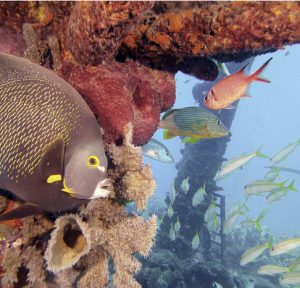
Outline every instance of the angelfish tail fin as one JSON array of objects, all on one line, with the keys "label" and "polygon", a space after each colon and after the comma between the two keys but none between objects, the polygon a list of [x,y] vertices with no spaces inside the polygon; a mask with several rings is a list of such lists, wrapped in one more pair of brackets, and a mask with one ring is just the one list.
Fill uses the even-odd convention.
[{"label": "angelfish tail fin", "polygon": [[259,74],[265,69],[268,64],[272,59],[272,57],[270,58],[256,71],[251,75],[249,77],[251,81],[257,81],[269,83],[272,82],[268,80],[261,77],[259,77]]},{"label": "angelfish tail fin", "polygon": [[22,218],[38,214],[42,212],[41,209],[34,205],[28,203],[24,203],[22,204],[16,208],[6,213],[2,214],[0,214],[0,222],[11,220],[19,219]]}]

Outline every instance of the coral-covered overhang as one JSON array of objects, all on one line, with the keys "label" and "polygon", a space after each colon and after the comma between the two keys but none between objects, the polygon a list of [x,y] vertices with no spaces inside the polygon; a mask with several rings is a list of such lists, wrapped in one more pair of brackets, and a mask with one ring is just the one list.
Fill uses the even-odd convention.
[{"label": "coral-covered overhang", "polygon": [[174,7],[163,3],[157,4],[164,13],[147,15],[142,21],[141,26],[136,26],[126,38],[123,45],[134,55],[139,55],[139,57],[155,57],[160,54],[183,56],[189,55],[210,56],[221,54],[231,54],[248,51],[261,51],[272,48],[280,48],[286,44],[296,43],[300,41],[300,6],[299,2],[266,2],[262,1],[248,2],[230,2],[207,3],[206,4],[195,2],[186,9]]}]

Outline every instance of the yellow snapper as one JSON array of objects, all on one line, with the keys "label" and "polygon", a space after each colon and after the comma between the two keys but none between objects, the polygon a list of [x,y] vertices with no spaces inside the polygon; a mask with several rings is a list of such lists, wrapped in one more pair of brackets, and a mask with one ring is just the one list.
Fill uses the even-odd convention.
[{"label": "yellow snapper", "polygon": [[287,267],[285,267],[269,264],[261,266],[258,270],[258,274],[264,275],[268,275],[272,276],[278,274],[285,273],[289,271],[289,268]]},{"label": "yellow snapper", "polygon": [[267,208],[260,213],[256,219],[252,219],[248,217],[243,221],[242,220],[241,224],[243,227],[255,226],[256,230],[261,231],[261,222],[269,211],[269,209]]},{"label": "yellow snapper", "polygon": [[0,137],[0,187],[11,192],[25,202],[17,208],[0,216],[0,221],[24,217],[45,211],[54,212],[72,209],[86,203],[88,199],[100,197],[107,197],[109,193],[109,182],[106,174],[107,162],[100,128],[94,115],[78,92],[65,81],[52,72],[25,59],[6,54],[0,53],[0,120],[1,124]]},{"label": "yellow snapper", "polygon": [[237,206],[233,207],[226,218],[226,219],[223,225],[223,233],[226,234],[230,231],[236,222],[239,216],[244,214],[245,211],[249,211],[248,206],[247,208],[246,203],[241,203],[243,204],[238,204]]},{"label": "yellow snapper", "polygon": [[173,225],[172,222],[169,230],[169,238],[171,241],[175,241],[176,239],[176,233]]},{"label": "yellow snapper", "polygon": [[229,134],[228,130],[225,126],[214,114],[207,110],[203,108],[199,107],[187,107],[179,109],[173,109],[166,112],[163,116],[160,122],[159,127],[160,128],[166,129],[163,135],[164,139],[168,139],[172,138],[176,136],[187,136],[183,142],[186,143],[194,143],[198,142],[201,138],[214,138],[223,137]]},{"label": "yellow snapper", "polygon": [[299,237],[291,239],[285,240],[284,240],[272,246],[272,247],[269,252],[270,256],[274,256],[289,252],[290,251],[300,246],[300,237]]},{"label": "yellow snapper", "polygon": [[295,284],[300,284],[300,272],[298,271],[294,272],[289,272],[282,275],[279,279],[280,284],[284,285]]},{"label": "yellow snapper", "polygon": [[187,194],[187,191],[188,193],[190,187],[189,182],[189,176],[183,180],[181,184],[181,187],[185,194]]},{"label": "yellow snapper", "polygon": [[179,222],[179,218],[177,215],[177,219],[174,225],[174,229],[176,233],[178,233],[181,227],[180,220]]},{"label": "yellow snapper", "polygon": [[192,240],[192,249],[194,250],[198,248],[200,243],[200,238],[198,232],[194,235],[194,236]]},{"label": "yellow snapper", "polygon": [[263,252],[267,249],[272,247],[271,244],[272,241],[271,238],[270,238],[267,243],[266,243],[262,245],[257,245],[254,247],[249,249],[243,253],[240,259],[240,265],[243,266],[255,260],[260,256],[261,256]]},{"label": "yellow snapper", "polygon": [[276,189],[283,189],[285,184],[287,180],[277,183],[274,182],[269,180],[257,180],[247,184],[244,188],[244,194],[247,196],[261,194],[259,193],[271,192],[275,190]]},{"label": "yellow snapper", "polygon": [[296,142],[292,143],[290,143],[279,151],[273,155],[270,159],[271,164],[272,166],[282,161],[286,158],[299,146],[300,142],[300,137]]},{"label": "yellow snapper", "polygon": [[205,186],[206,184],[204,183],[203,187],[201,187],[197,190],[193,196],[192,201],[192,206],[195,207],[199,205],[205,198],[207,194],[206,189],[205,191]]},{"label": "yellow snapper", "polygon": [[260,147],[259,149],[253,152],[248,154],[244,154],[240,156],[227,161],[227,162],[224,163],[218,171],[215,178],[217,180],[225,177],[237,169],[240,168],[247,163],[252,159],[256,157],[267,158],[268,158],[268,156],[260,152]]},{"label": "yellow snapper", "polygon": [[210,89],[207,96],[204,98],[203,105],[210,109],[217,110],[227,108],[233,108],[230,104],[236,101],[243,97],[247,97],[246,93],[248,87],[251,82],[255,81],[259,81],[269,83],[271,82],[258,76],[264,69],[273,58],[269,58],[256,72],[248,76],[243,72],[248,65],[248,64],[241,69],[237,72],[226,77],[222,79],[214,85],[214,87]]}]

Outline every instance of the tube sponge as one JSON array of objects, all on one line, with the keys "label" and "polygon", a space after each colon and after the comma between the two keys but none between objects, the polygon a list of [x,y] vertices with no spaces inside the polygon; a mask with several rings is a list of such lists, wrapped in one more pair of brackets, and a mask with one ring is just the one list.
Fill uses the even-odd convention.
[{"label": "tube sponge", "polygon": [[76,215],[68,214],[70,215],[63,216],[57,219],[55,223],[55,228],[51,234],[51,238],[48,244],[48,246],[45,252],[45,258],[47,265],[47,269],[53,272],[57,272],[64,269],[72,267],[81,257],[89,252],[91,246],[90,235],[90,230],[87,224],[85,223]]}]

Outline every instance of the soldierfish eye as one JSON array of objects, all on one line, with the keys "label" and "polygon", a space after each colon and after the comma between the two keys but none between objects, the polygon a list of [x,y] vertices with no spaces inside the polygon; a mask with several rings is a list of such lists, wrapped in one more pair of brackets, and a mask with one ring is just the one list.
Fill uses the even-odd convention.
[{"label": "soldierfish eye", "polygon": [[92,155],[88,157],[87,162],[87,166],[90,168],[96,168],[100,165],[100,161],[98,157],[94,155]]},{"label": "soldierfish eye", "polygon": [[207,94],[204,99],[206,102],[208,98]]}]

